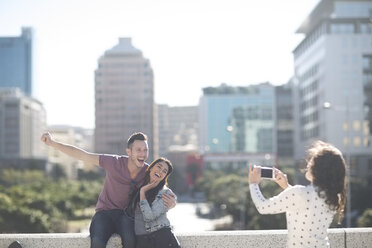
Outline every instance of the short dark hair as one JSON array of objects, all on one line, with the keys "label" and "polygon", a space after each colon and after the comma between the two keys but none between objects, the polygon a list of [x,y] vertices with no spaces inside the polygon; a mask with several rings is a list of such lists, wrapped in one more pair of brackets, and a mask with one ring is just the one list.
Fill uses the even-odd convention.
[{"label": "short dark hair", "polygon": [[130,149],[135,140],[147,141],[147,137],[144,133],[140,132],[136,132],[134,133],[128,138],[127,143],[127,148],[129,148]]}]

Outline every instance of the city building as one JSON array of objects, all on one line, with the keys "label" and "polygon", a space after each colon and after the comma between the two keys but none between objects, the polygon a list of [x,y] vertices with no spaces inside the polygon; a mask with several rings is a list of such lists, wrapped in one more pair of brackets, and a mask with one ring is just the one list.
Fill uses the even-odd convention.
[{"label": "city building", "polygon": [[199,151],[203,156],[204,162],[212,166],[219,166],[224,163],[239,166],[246,165],[249,163],[258,163],[264,165],[275,165],[277,149],[275,120],[276,122],[275,93],[275,89],[270,83],[262,83],[255,85],[235,87],[224,84],[218,87],[208,87],[203,89],[203,95],[200,100],[199,111]]},{"label": "city building", "polygon": [[197,106],[183,106],[171,107],[165,104],[158,104],[157,107],[158,129],[159,145],[159,155],[166,157],[169,150],[172,146],[187,146],[194,151],[198,150],[197,149],[198,143],[197,135],[198,137],[198,110]]},{"label": "city building", "polygon": [[33,32],[31,28],[26,28],[22,28],[22,35],[15,37],[0,37],[0,88],[12,88],[17,87],[28,96],[32,96],[32,64],[33,36]]},{"label": "city building", "polygon": [[286,84],[275,87],[275,93],[276,118],[276,122],[277,138],[276,142],[277,150],[277,165],[280,167],[287,166],[294,167],[294,125],[293,114],[292,91],[292,82],[291,80]]},{"label": "city building", "polygon": [[140,131],[148,135],[150,152],[149,160],[150,162],[157,151],[156,142],[157,138],[154,132],[154,92],[153,71],[150,64],[150,61],[143,56],[142,52],[133,46],[130,38],[119,38],[119,43],[111,49],[106,51],[99,59],[98,63],[98,67],[95,72],[95,151],[101,153],[124,154],[128,137],[134,132]]},{"label": "city building", "polygon": [[371,143],[372,135],[372,24],[372,1],[330,0],[321,0],[299,27],[297,33],[304,34],[304,38],[293,51],[294,61],[293,95],[294,99],[295,141],[295,160],[300,161],[304,157],[307,146],[313,141],[319,139],[332,143],[342,151],[351,168],[350,172],[353,179],[363,183],[372,182],[372,147]]},{"label": "city building", "polygon": [[42,103],[33,98],[26,96],[17,88],[0,89],[0,158],[9,159],[40,159],[45,158],[46,154],[45,145],[40,140],[41,135],[46,129],[46,113]]}]

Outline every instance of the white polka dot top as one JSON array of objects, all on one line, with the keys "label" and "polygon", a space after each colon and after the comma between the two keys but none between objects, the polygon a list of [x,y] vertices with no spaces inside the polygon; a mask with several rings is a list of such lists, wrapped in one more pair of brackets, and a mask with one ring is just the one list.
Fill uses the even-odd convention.
[{"label": "white polka dot top", "polygon": [[258,184],[250,184],[250,190],[252,199],[259,213],[266,214],[286,213],[288,236],[287,247],[294,248],[317,248],[330,247],[327,235],[327,229],[332,221],[335,211],[330,210],[324,199],[319,197],[313,185],[305,186],[298,185],[289,187],[282,192],[280,194],[269,199],[265,199],[260,190]]}]

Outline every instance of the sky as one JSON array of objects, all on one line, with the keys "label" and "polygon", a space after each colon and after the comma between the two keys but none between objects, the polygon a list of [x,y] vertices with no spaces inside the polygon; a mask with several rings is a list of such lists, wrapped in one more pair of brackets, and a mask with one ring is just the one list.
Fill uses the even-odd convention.
[{"label": "sky", "polygon": [[142,51],[144,56],[149,59],[154,72],[155,96],[155,103],[173,106],[197,106],[204,87],[218,86],[222,83],[237,86],[243,86],[267,81],[275,85],[285,84],[293,74],[293,60],[292,51],[305,36],[296,33],[297,29],[320,0],[150,0],[0,0],[0,36],[19,36],[23,27],[32,27],[34,31],[34,97],[43,103],[47,113],[47,125],[67,125],[94,128],[94,74],[99,57],[117,44],[119,37],[131,37],[133,45]]}]

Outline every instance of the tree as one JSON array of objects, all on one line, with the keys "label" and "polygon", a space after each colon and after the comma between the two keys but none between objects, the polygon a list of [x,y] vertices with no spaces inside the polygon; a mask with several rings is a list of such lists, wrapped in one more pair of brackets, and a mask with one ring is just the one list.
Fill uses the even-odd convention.
[{"label": "tree", "polygon": [[360,227],[372,227],[372,208],[367,208],[359,218],[357,222],[359,228]]}]

